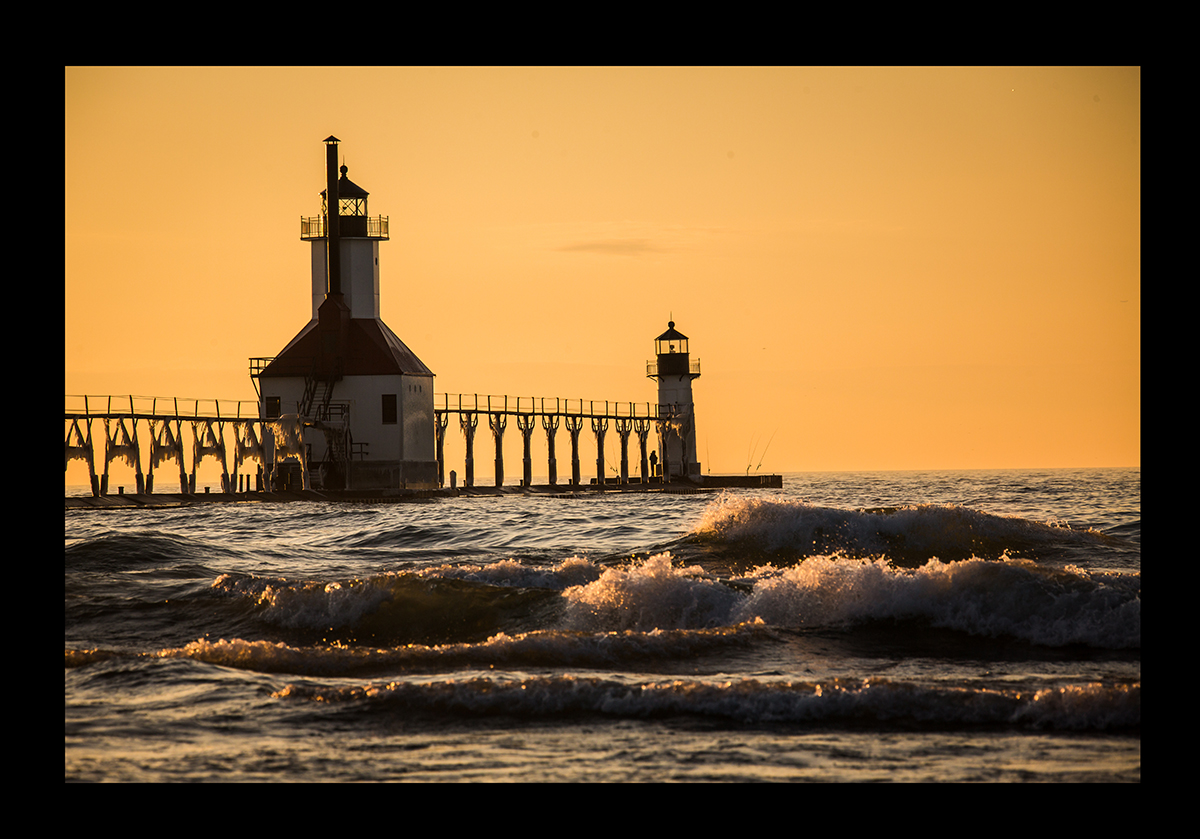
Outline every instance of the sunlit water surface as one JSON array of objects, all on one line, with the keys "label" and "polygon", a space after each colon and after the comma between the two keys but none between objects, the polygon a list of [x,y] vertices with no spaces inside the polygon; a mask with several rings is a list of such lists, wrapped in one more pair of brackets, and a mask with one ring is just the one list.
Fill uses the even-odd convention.
[{"label": "sunlit water surface", "polygon": [[511,495],[397,503],[204,504],[170,509],[65,511],[65,778],[92,781],[990,781],[1140,781],[1140,473],[1137,469],[793,474],[782,489],[684,495],[611,493],[570,499]]}]

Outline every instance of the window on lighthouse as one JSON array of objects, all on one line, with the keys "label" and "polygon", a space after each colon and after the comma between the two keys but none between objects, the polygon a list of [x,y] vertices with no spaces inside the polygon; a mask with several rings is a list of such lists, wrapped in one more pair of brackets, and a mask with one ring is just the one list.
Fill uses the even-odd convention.
[{"label": "window on lighthouse", "polygon": [[366,215],[366,201],[362,198],[351,198],[339,197],[339,216],[361,216]]}]

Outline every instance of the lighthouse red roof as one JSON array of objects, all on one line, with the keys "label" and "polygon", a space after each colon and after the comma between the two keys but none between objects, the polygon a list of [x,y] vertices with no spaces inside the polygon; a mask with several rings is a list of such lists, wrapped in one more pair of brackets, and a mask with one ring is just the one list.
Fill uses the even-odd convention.
[{"label": "lighthouse red roof", "polygon": [[[341,370],[343,375],[392,375],[399,374],[433,377],[434,373],[380,320],[372,318],[349,319]],[[318,322],[315,318],[307,324],[259,374],[260,378],[289,377],[306,377],[313,373],[314,361],[320,354],[320,337],[318,333]]]}]

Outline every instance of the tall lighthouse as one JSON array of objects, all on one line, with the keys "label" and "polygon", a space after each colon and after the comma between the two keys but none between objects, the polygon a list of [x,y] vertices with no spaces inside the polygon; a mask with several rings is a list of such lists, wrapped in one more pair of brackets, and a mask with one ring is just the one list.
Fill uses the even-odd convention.
[{"label": "tall lighthouse", "polygon": [[647,377],[657,380],[660,424],[660,456],[667,477],[678,476],[701,479],[701,467],[697,456],[695,416],[691,382],[700,376],[700,362],[690,360],[687,336],[676,330],[674,321],[669,321],[667,330],[655,339],[656,360],[647,363]]},{"label": "tall lighthouse", "polygon": [[433,399],[434,374],[380,319],[380,243],[389,239],[388,217],[368,215],[368,191],[349,180],[347,165],[337,166],[338,138],[326,138],[326,188],[321,194],[321,215],[301,219],[300,239],[312,243],[311,319],[275,358],[251,360],[252,375],[259,384],[263,419],[292,417],[295,426],[302,428],[307,457],[301,461],[313,471],[314,484],[333,489],[430,488],[437,486]]}]

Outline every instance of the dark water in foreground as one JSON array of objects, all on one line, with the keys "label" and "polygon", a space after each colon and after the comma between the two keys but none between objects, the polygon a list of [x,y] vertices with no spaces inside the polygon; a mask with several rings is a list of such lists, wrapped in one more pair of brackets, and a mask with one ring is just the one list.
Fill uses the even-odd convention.
[{"label": "dark water in foreground", "polygon": [[1140,781],[1140,473],[1138,469],[793,474],[783,488],[699,495],[611,494],[573,499],[511,495],[390,504],[217,504],[161,510],[67,510],[65,518],[65,778],[90,781],[861,781]]}]

